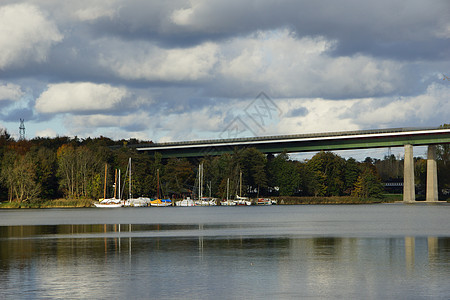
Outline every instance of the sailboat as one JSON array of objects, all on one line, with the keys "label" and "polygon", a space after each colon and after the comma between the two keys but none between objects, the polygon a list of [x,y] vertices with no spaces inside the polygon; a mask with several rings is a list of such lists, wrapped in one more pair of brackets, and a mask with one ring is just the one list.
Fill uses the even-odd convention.
[{"label": "sailboat", "polygon": [[240,172],[240,194],[241,195],[236,195],[236,200],[233,201],[237,204],[235,205],[248,205],[248,206],[252,204],[248,197],[245,197],[239,196],[242,195],[242,172]]},{"label": "sailboat", "polygon": [[159,171],[159,169],[157,169],[157,199],[150,201],[150,205],[152,206],[159,207],[165,207],[173,205],[170,199],[160,199],[160,194],[159,196],[160,190]]},{"label": "sailboat", "polygon": [[215,200],[207,197],[203,197],[203,186],[204,172],[203,163],[201,163],[200,165],[199,163],[198,182],[199,183],[198,190],[198,198],[195,202],[195,205],[198,206],[205,206],[216,205],[216,204]]},{"label": "sailboat", "polygon": [[195,201],[189,197],[186,197],[188,198],[181,200],[175,202],[176,206],[185,207],[190,207],[195,206]]},{"label": "sailboat", "polygon": [[120,169],[119,172],[119,198],[116,198],[117,186],[117,168],[115,174],[114,194],[114,198],[106,198],[106,189],[107,169],[107,164],[105,164],[105,173],[104,194],[104,198],[99,200],[101,202],[97,203],[94,203],[95,206],[99,208],[115,208],[122,207],[124,206],[124,202],[120,199]]},{"label": "sailboat", "polygon": [[[195,201],[189,197],[186,198],[175,202],[175,205],[181,207],[192,207],[197,205],[196,201]],[[199,179],[200,177],[200,164],[199,166]]]},{"label": "sailboat", "polygon": [[229,200],[229,178],[227,178],[227,195],[226,200],[220,202],[220,205],[223,206],[234,206],[237,204],[233,201]]},{"label": "sailboat", "polygon": [[150,202],[150,198],[145,197],[133,198],[132,195],[132,171],[131,158],[130,156],[127,168],[127,174],[129,171],[129,192],[127,201],[125,201],[125,206],[139,207],[143,207],[148,206]]},{"label": "sailboat", "polygon": [[216,199],[214,199],[210,197],[204,197],[203,195],[203,191],[204,171],[203,164],[202,162],[199,166],[198,179],[199,186],[198,187],[198,198],[195,202],[196,207],[197,206],[213,206],[217,205]]}]

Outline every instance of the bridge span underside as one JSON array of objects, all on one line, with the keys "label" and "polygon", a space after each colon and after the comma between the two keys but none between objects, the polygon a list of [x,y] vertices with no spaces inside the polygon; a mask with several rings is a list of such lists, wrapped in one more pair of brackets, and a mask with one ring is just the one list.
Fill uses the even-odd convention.
[{"label": "bridge span underside", "polygon": [[404,194],[404,202],[415,202],[414,187],[414,175],[413,146],[421,146],[428,145],[427,190],[427,202],[437,201],[437,172],[435,156],[435,149],[433,145],[450,143],[450,129],[439,128],[417,129],[403,129],[392,129],[357,131],[339,132],[316,134],[293,135],[212,140],[151,144],[147,146],[138,146],[137,151],[148,151],[152,153],[161,153],[163,158],[178,157],[193,157],[214,156],[226,153],[232,153],[238,149],[253,147],[266,154],[286,151],[290,153],[301,152],[325,151],[390,147],[405,147]]}]

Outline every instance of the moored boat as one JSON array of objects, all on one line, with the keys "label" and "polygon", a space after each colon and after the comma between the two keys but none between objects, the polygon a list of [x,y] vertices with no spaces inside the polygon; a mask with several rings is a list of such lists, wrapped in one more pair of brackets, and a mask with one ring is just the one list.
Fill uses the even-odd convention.
[{"label": "moored boat", "polygon": [[195,203],[196,206],[213,206],[217,205],[217,203],[216,199],[213,198],[203,197],[199,200],[196,200]]},{"label": "moored boat", "polygon": [[236,200],[233,201],[237,204],[235,205],[242,205],[242,206],[246,205],[248,206],[252,204],[252,202],[246,197],[241,197],[237,195],[236,196]]},{"label": "moored boat", "polygon": [[172,205],[172,201],[169,199],[160,199],[160,188],[159,173],[159,169],[157,169],[157,199],[153,200],[152,200],[149,202],[150,206],[159,207],[165,207],[170,206]]},{"label": "moored boat", "polygon": [[273,201],[271,199],[267,198],[258,198],[256,202],[256,205],[272,205],[273,203]]},{"label": "moored boat", "polygon": [[236,204],[233,200],[229,200],[229,177],[227,180],[227,185],[226,198],[227,196],[226,200],[220,201],[220,205],[223,206],[235,206]]},{"label": "moored boat", "polygon": [[151,202],[150,198],[144,197],[141,197],[137,198],[133,198],[129,199],[125,202],[125,206],[138,207],[145,207],[149,206],[150,200]]},{"label": "moored boat", "polygon": [[236,202],[235,202],[232,200],[223,200],[225,201],[220,201],[220,205],[223,206],[235,206],[237,205]]},{"label": "moored boat", "polygon": [[195,204],[194,200],[190,199],[190,197],[186,197],[188,198],[181,200],[175,202],[176,206],[184,207],[188,207],[195,206]]},{"label": "moored boat", "polygon": [[151,201],[150,202],[150,206],[159,207],[165,207],[170,206],[172,205],[172,201],[169,199],[156,199]]},{"label": "moored boat", "polygon": [[123,207],[124,205],[124,201],[120,199],[120,169],[119,172],[119,199],[116,198],[117,190],[116,188],[117,184],[117,168],[116,171],[115,175],[114,192],[114,197],[112,198],[106,198],[106,189],[107,169],[107,164],[105,164],[105,172],[104,193],[104,198],[100,199],[98,203],[94,203],[94,206],[98,208],[114,208]]},{"label": "moored boat", "polygon": [[109,198],[111,199],[100,199],[102,200],[98,203],[94,203],[95,206],[101,208],[115,208],[124,206],[124,202],[122,200],[113,198]]}]

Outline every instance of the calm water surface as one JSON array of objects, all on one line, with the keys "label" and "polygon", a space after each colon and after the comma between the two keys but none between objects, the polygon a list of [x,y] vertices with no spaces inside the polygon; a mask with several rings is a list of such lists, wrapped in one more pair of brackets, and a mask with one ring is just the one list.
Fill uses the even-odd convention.
[{"label": "calm water surface", "polygon": [[450,299],[450,208],[449,204],[425,205],[382,204],[378,205],[223,207],[85,209],[0,210],[0,299],[72,298],[81,299],[287,299],[311,298],[372,299]]}]

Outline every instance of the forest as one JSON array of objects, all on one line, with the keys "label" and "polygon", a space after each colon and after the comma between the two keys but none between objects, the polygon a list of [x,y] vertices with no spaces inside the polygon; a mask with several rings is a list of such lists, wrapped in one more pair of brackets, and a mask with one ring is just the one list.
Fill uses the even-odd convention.
[{"label": "forest", "polygon": [[[128,197],[128,174],[127,167],[130,157],[132,162],[131,197],[156,197],[158,184],[157,173],[159,173],[159,185],[163,196],[178,199],[188,196],[195,197],[198,185],[197,172],[201,162],[203,166],[203,195],[220,198],[226,198],[227,180],[231,197],[242,192],[241,196],[256,197],[287,196],[329,197],[334,196],[348,196],[361,198],[380,197],[387,192],[382,183],[389,182],[403,182],[403,159],[392,155],[381,160],[368,157],[361,163],[352,158],[345,159],[332,152],[319,152],[307,161],[293,161],[287,153],[265,155],[254,148],[234,149],[233,153],[195,159],[177,158],[163,159],[160,154],[152,155],[145,152],[139,152],[129,145],[147,144],[152,142],[132,139],[115,141],[105,137],[81,139],[74,137],[36,138],[29,140],[14,140],[5,129],[0,129],[0,202],[36,202],[61,198],[77,200],[96,200],[100,198],[113,196],[115,177],[115,170],[121,170],[124,195]],[[449,145],[438,145],[437,150],[440,199],[446,199],[450,186]],[[416,192],[420,195],[424,192],[426,181],[426,158],[416,157],[415,164]],[[239,186],[241,172],[242,174],[242,187]],[[403,192],[395,189],[389,192]],[[107,170],[105,179],[105,165]]]}]

